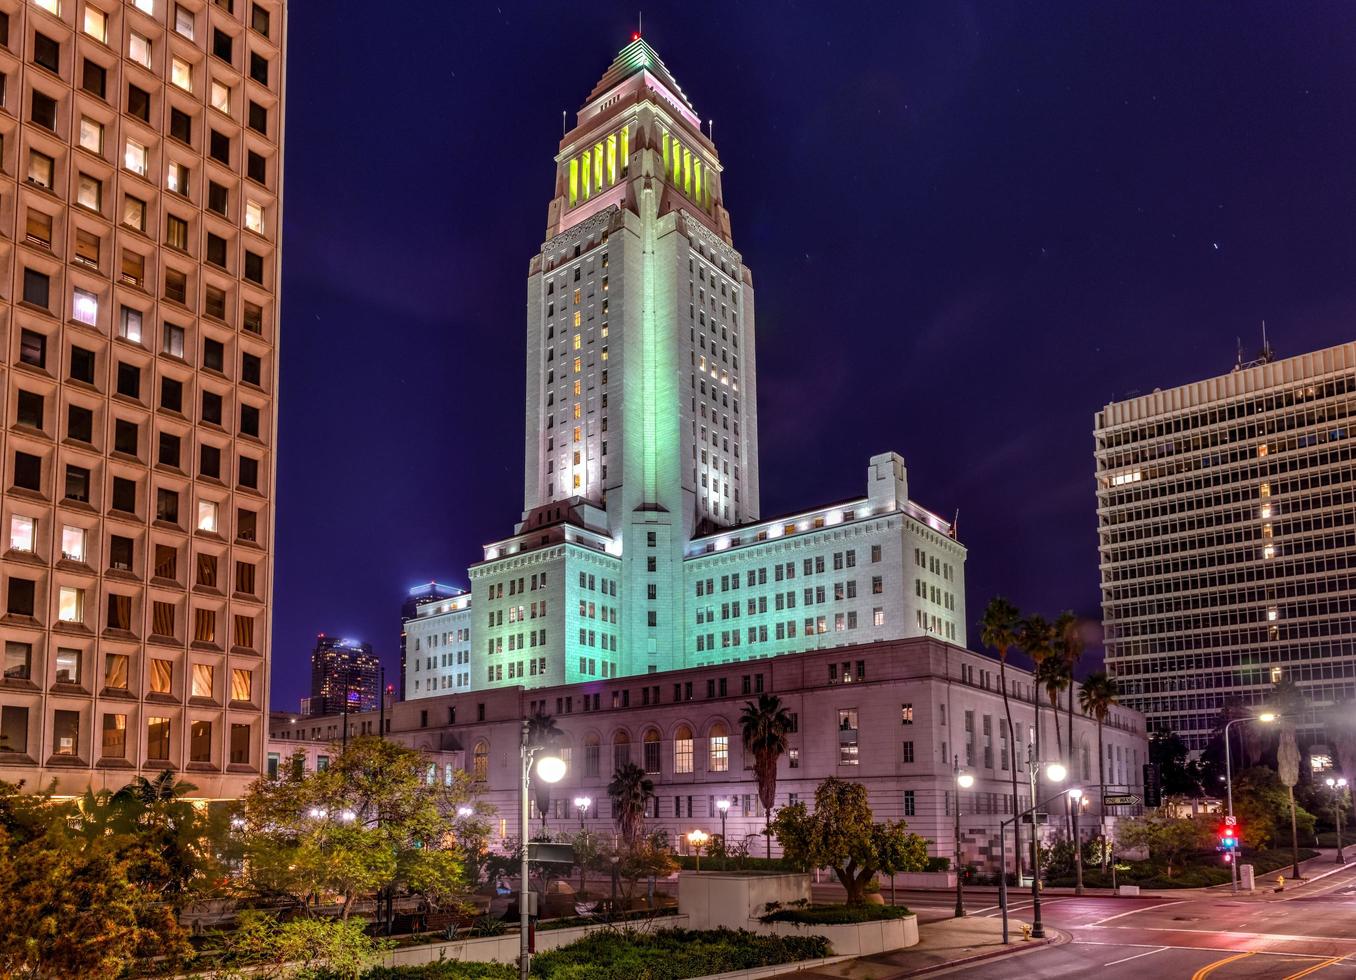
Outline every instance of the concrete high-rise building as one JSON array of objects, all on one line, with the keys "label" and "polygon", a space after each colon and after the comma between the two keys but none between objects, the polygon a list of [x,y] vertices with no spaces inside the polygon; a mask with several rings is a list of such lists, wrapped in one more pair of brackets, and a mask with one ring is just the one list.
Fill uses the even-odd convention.
[{"label": "concrete high-rise building", "polygon": [[346,698],[349,712],[378,710],[380,702],[380,661],[373,653],[371,644],[328,636],[321,633],[311,657],[311,696],[303,701],[303,713],[311,715],[322,715],[343,712]]},{"label": "concrete high-rise building", "polygon": [[[871,458],[864,496],[764,521],[760,512],[755,320],[752,276],[733,242],[719,156],[696,111],[654,50],[638,36],[617,55],[558,147],[544,243],[528,266],[524,513],[513,537],[486,545],[485,560],[470,569],[473,607],[455,611],[471,620],[469,688],[554,685],[930,633],[965,644],[964,551],[949,523],[909,500],[904,459],[890,452]],[[452,633],[450,624],[425,624]]]},{"label": "concrete high-rise building", "polygon": [[1320,724],[1317,714],[1325,705],[1356,696],[1356,620],[1350,613],[1356,586],[1356,480],[1350,416],[1356,408],[1356,343],[1273,362],[1270,358],[1219,377],[1110,404],[1096,415],[1095,434],[1099,537],[1107,665],[1120,681],[1124,703],[1145,714],[1150,731],[1179,732],[1193,751],[1204,747],[1224,705],[1234,698],[1248,705],[1265,700],[1273,684],[1285,677],[1307,693],[1311,708],[1303,723],[1310,732]]},{"label": "concrete high-rise building", "polygon": [[0,316],[4,321],[3,527],[3,678],[0,682],[0,778],[69,793],[121,785],[172,767],[208,797],[237,796],[262,769],[268,695],[279,269],[283,162],[285,1],[259,0],[207,3],[191,0],[31,0],[0,11],[0,72],[4,77]]},{"label": "concrete high-rise building", "polygon": [[406,624],[417,616],[421,607],[465,594],[463,590],[432,581],[409,589],[401,606],[400,663],[398,697],[403,701],[407,695],[407,633]]}]

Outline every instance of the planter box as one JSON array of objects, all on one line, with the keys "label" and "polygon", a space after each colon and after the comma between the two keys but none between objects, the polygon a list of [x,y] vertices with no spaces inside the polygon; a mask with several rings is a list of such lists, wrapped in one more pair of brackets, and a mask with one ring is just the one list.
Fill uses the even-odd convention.
[{"label": "planter box", "polygon": [[784,936],[803,935],[819,935],[829,939],[834,955],[855,956],[869,955],[916,945],[919,940],[917,915],[910,915],[903,918],[850,924],[822,925],[777,922],[764,924],[753,918],[746,927],[751,931]]},{"label": "planter box", "polygon": [[[892,877],[897,889],[945,889],[954,890],[956,886],[956,873],[951,871],[943,872],[923,872],[901,873]],[[892,878],[883,875],[876,878],[883,894],[887,894]]]},{"label": "planter box", "polygon": [[808,874],[794,873],[743,874],[680,872],[679,877],[679,909],[692,929],[732,927],[763,914],[766,905],[771,902],[786,904],[810,899],[810,878]]},{"label": "planter box", "polygon": [[[387,966],[421,965],[445,960],[452,961],[515,963],[519,954],[520,938],[517,929],[513,930],[501,936],[443,941],[398,949],[386,954],[382,962]],[[542,952],[570,944],[591,932],[615,927],[602,923],[561,929],[537,930],[535,934],[535,952]],[[682,915],[657,917],[652,923],[637,919],[627,924],[634,928],[643,929],[649,924],[654,928],[690,928],[688,917]]]},{"label": "planter box", "polygon": [[1136,896],[1140,894],[1140,888],[1136,885],[1118,885],[1118,894],[1128,896]]}]

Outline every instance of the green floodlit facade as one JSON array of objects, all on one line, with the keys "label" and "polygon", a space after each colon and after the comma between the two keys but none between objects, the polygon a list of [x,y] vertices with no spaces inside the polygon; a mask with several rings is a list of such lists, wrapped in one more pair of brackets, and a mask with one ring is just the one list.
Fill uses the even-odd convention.
[{"label": "green floodlit facade", "polygon": [[577,126],[561,139],[543,246],[528,266],[526,317],[527,343],[523,517],[513,536],[486,546],[484,560],[471,568],[470,673],[445,646],[467,613],[431,604],[409,628],[413,643],[405,686],[409,698],[501,686],[575,683],[931,632],[964,644],[964,551],[948,523],[908,501],[904,460],[889,452],[871,459],[865,496],[766,522],[760,515],[755,315],[752,276],[733,244],[719,157],[691,103],[653,49],[639,37],[623,48],[578,113]]}]

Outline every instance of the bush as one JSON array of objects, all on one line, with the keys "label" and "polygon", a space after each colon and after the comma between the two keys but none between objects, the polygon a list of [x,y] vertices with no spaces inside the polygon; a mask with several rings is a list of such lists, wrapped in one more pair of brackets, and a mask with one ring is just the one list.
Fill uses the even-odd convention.
[{"label": "bush", "polygon": [[836,905],[808,905],[801,907],[784,907],[771,910],[758,920],[763,923],[785,922],[809,925],[829,925],[850,924],[903,918],[911,914],[907,908],[900,906],[876,905]]},{"label": "bush", "polygon": [[417,966],[377,967],[364,974],[363,980],[516,980],[518,973],[516,967],[504,964],[451,961],[443,961]]},{"label": "bush", "polygon": [[776,937],[724,929],[703,931],[673,929],[644,934],[606,931],[594,933],[566,947],[542,953],[533,959],[533,972],[546,980],[676,980],[830,956],[829,943],[821,936]]}]

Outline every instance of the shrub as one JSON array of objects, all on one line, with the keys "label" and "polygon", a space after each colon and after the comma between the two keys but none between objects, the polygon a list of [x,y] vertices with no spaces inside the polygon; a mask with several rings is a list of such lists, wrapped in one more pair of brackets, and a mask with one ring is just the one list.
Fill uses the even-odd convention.
[{"label": "shrub", "polygon": [[533,959],[534,972],[546,980],[677,980],[827,956],[831,954],[827,940],[818,936],[776,937],[723,929],[703,931],[674,929],[645,934],[606,931],[594,933],[564,948],[543,953]]},{"label": "shrub", "polygon": [[515,980],[518,974],[516,967],[504,964],[451,961],[444,961],[416,966],[376,967],[364,974],[363,980]]},{"label": "shrub", "polygon": [[827,925],[850,924],[903,918],[911,914],[907,908],[901,906],[869,905],[813,905],[778,908],[761,917],[759,921],[764,923],[785,922],[809,925]]}]

